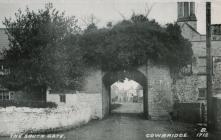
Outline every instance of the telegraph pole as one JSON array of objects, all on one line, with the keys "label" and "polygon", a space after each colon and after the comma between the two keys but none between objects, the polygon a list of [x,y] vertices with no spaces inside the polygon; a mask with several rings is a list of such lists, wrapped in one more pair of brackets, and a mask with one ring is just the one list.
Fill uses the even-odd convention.
[{"label": "telegraph pole", "polygon": [[207,128],[210,132],[211,130],[212,124],[211,120],[212,122],[212,116],[211,118],[212,112],[211,102],[212,100],[212,65],[211,48],[211,2],[206,2],[206,52],[207,58],[206,56],[207,60],[206,66],[207,76]]}]

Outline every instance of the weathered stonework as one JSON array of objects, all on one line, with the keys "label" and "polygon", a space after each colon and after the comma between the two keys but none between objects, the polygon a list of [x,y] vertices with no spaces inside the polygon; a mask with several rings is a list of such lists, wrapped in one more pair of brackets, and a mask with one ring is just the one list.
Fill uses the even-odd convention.
[{"label": "weathered stonework", "polygon": [[172,90],[174,94],[174,100],[180,102],[196,102],[198,101],[199,89],[200,88],[205,88],[206,86],[206,77],[204,76],[200,76],[196,74],[194,74],[190,76],[183,76],[182,78],[176,79],[173,80]]},{"label": "weathered stonework", "polygon": [[[180,25],[183,37],[187,39],[191,42],[192,46],[193,54],[193,60],[191,68],[192,74],[185,76],[180,79],[176,79],[173,81],[176,81],[173,89],[175,95],[180,95],[182,98],[179,99],[180,102],[199,102],[198,97],[200,88],[205,88],[206,90],[206,36],[201,34],[196,30],[196,26],[191,23],[191,24],[187,21],[180,21],[179,19],[178,24]],[[220,37],[221,37],[220,33],[217,33],[217,28],[221,28],[221,26],[217,24],[218,25],[212,25],[211,28],[212,39],[211,42],[211,54],[214,60],[215,57],[220,57],[221,55],[221,41]],[[221,85],[219,81],[221,81],[221,77],[220,75],[221,71],[221,67],[218,66],[219,64],[213,61],[213,70],[217,71],[213,74],[213,94],[215,95],[219,92],[220,92],[219,88],[221,88]],[[197,22],[195,21],[189,21],[192,22]],[[180,14],[178,10],[178,15]]]},{"label": "weathered stonework", "polygon": [[[191,42],[192,46],[193,54],[193,61],[190,72],[192,73],[187,76],[184,76],[178,79],[174,79],[173,90],[174,96],[174,100],[180,103],[204,103],[202,104],[206,106],[206,87],[207,89],[206,82],[206,35],[203,35],[198,32],[196,26],[196,19],[195,21],[189,20],[182,20],[182,10],[178,10],[178,22],[177,22],[180,26],[182,33],[183,37],[187,39]],[[213,93],[212,91],[213,96],[221,93],[221,68],[220,61],[216,62],[216,58],[221,56],[221,27],[220,23],[215,25],[211,25],[211,53],[213,60],[213,71],[212,82],[213,88],[212,86]],[[205,93],[204,98],[201,98],[200,95],[202,96],[202,93]],[[205,110],[204,116],[206,117],[206,112]],[[181,4],[178,4],[179,7],[181,7]],[[200,93],[201,90],[201,95]]]},{"label": "weathered stonework", "polygon": [[180,79],[174,80],[174,84],[172,85],[173,97],[176,102],[196,102],[198,98],[198,87],[199,83],[198,80],[198,76],[196,75],[192,75],[194,76],[187,76]]},{"label": "weathered stonework", "polygon": [[168,117],[170,111],[171,112],[172,110],[173,103],[172,96],[171,87],[172,81],[172,77],[171,79],[169,68],[163,65],[156,65],[152,63],[149,63],[148,66],[148,100],[149,114],[152,119],[165,119],[165,117]]},{"label": "weathered stonework", "polygon": [[[110,115],[110,86],[115,82],[121,79],[117,78],[128,78],[137,82],[143,87],[144,101],[144,114],[148,117],[152,119],[165,119],[165,115],[168,120],[169,111],[171,113],[173,104],[172,93],[171,88],[172,80],[168,66],[154,64],[153,62],[148,62],[147,65],[144,65],[134,70],[126,70],[126,72],[122,71],[114,72],[108,73],[110,72],[103,72],[99,69],[89,68],[86,75],[84,79],[82,90],[76,93],[69,94],[65,94],[66,96],[66,103],[61,103],[60,101],[59,94],[47,94],[47,101],[52,101],[57,103],[60,105],[71,105],[80,102],[86,102],[90,104],[93,109],[95,114],[101,118]],[[105,83],[104,77],[113,81],[109,84]],[[115,75],[119,75],[119,77],[114,77]],[[110,77],[106,76],[109,74]]]}]

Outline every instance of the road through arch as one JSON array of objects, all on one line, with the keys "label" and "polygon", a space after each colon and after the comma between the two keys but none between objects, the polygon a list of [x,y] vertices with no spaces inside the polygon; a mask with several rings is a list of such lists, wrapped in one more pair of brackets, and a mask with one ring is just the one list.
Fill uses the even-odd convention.
[{"label": "road through arch", "polygon": [[121,70],[117,71],[105,72],[105,73],[102,79],[103,85],[102,94],[102,98],[103,102],[101,103],[103,104],[102,107],[104,114],[105,117],[111,113],[111,85],[116,82],[118,81],[122,81],[126,78],[133,80],[140,84],[143,88],[143,113],[146,119],[147,117],[148,119],[148,95],[147,80],[147,76],[145,75],[140,71],[136,69],[130,69],[126,70]]}]

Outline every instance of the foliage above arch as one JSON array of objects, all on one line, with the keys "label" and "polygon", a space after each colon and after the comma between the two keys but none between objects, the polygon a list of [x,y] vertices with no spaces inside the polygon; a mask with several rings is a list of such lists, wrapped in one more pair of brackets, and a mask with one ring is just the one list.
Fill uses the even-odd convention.
[{"label": "foliage above arch", "polygon": [[108,27],[99,29],[94,23],[90,24],[82,33],[77,23],[77,19],[74,17],[65,18],[65,14],[58,11],[52,8],[46,8],[37,12],[27,9],[23,13],[20,9],[15,15],[15,21],[7,17],[3,23],[6,27],[6,33],[8,34],[10,45],[9,49],[4,51],[5,60],[10,70],[10,74],[1,79],[1,85],[8,88],[20,88],[36,86],[40,86],[45,87],[49,86],[53,88],[64,89],[76,89],[81,87],[84,71],[88,66],[99,67],[106,71],[112,71],[130,69],[145,64],[148,60],[152,60],[158,63],[168,64],[171,67],[179,68],[184,66],[191,62],[192,54],[191,44],[182,37],[180,27],[176,24],[169,24],[165,27],[163,27],[153,20],[148,20],[144,15],[134,15],[128,20],[124,20],[114,25],[108,23]]},{"label": "foliage above arch", "polygon": [[81,35],[79,40],[79,44],[82,50],[84,59],[87,64],[102,67],[102,69],[110,71],[115,70],[126,69],[139,66],[146,63],[148,59],[152,60],[158,63],[162,63],[171,66],[169,67],[179,68],[184,66],[191,62],[192,54],[191,43],[182,37],[180,27],[176,24],[169,24],[165,27],[160,26],[158,23],[153,20],[148,20],[145,16],[141,15],[134,15],[128,20],[124,20],[111,27],[99,29],[95,28],[88,30]]}]

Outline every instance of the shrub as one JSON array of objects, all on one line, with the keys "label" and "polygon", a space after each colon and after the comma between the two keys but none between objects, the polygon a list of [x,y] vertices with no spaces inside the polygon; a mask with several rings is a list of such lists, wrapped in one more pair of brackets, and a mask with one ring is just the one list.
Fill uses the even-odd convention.
[{"label": "shrub", "polygon": [[11,106],[22,107],[39,108],[56,108],[57,106],[57,104],[53,102],[37,101],[23,101],[7,100],[3,100],[5,101],[0,101],[0,107],[7,107]]}]

